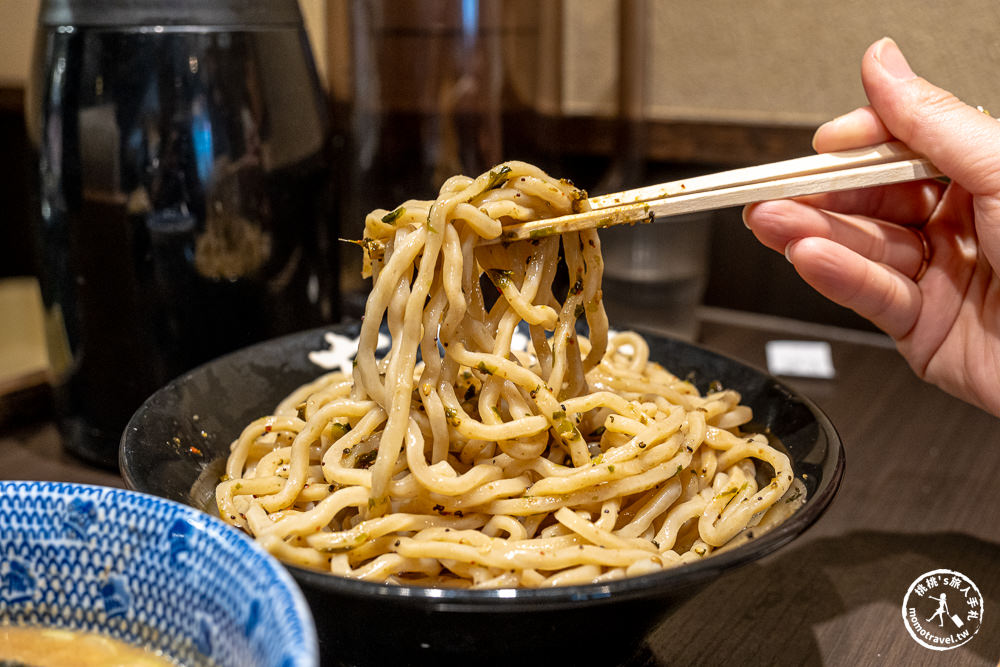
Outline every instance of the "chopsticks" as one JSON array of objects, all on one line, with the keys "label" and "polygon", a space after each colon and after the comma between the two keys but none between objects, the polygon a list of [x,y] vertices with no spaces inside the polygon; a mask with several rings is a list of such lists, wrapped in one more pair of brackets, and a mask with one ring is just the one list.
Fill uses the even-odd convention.
[{"label": "chopsticks", "polygon": [[762,201],[941,177],[941,172],[926,159],[896,141],[871,147],[797,158],[768,164],[725,171],[591,198],[589,202],[592,210],[536,221],[508,225],[494,242],[530,239],[591,228],[601,228],[624,224],[649,223],[663,217],[742,205]]}]

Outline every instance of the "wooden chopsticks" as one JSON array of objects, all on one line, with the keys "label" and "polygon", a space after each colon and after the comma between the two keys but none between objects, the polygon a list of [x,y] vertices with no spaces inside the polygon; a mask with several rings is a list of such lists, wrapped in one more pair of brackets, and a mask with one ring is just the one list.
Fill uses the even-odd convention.
[{"label": "wooden chopsticks", "polygon": [[590,198],[589,203],[592,210],[548,219],[506,226],[501,236],[492,242],[537,238],[590,228],[601,228],[624,224],[648,223],[662,217],[748,204],[762,201],[940,177],[942,173],[926,159],[895,141],[867,148],[821,154],[721,172]]}]

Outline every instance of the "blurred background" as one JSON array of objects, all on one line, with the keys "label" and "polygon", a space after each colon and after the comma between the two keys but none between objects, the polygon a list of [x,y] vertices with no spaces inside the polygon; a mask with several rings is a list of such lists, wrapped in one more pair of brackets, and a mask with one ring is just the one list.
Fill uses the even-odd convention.
[{"label": "blurred background", "polygon": [[[884,34],[895,37],[919,73],[986,108],[1000,107],[998,87],[987,84],[1000,63],[1000,42],[993,31],[1000,7],[984,0],[957,0],[952,3],[914,3],[902,0],[807,3],[785,0],[699,2],[695,0],[549,0],[527,13],[539,23],[515,26],[535,53],[520,49],[501,54],[508,62],[504,105],[536,113],[534,129],[521,126],[505,135],[503,157],[535,160],[555,175],[569,177],[588,189],[600,185],[617,159],[641,161],[631,173],[643,182],[656,182],[661,174],[751,164],[808,153],[814,126],[865,101],[858,79],[858,64],[866,46]],[[815,297],[800,285],[782,259],[755,246],[734,213],[713,216],[708,278],[703,302],[707,304],[854,326],[866,325]],[[33,270],[24,225],[17,222],[27,214],[23,105],[39,0],[0,0],[0,194],[3,204],[0,244],[7,250],[0,275],[25,275]],[[352,60],[351,3],[346,0],[300,0],[319,73],[336,112],[351,101],[357,72]],[[623,143],[622,108],[643,125],[639,146]],[[630,33],[619,30],[630,11],[639,17]],[[622,82],[622,55],[632,60],[624,74],[639,80]],[[426,45],[431,38],[423,34],[410,44]]]},{"label": "blurred background", "polygon": [[[299,4],[332,125],[332,226],[341,237],[359,238],[365,212],[375,207],[392,208],[407,197],[431,198],[446,174],[479,172],[506,158],[530,161],[597,194],[700,173],[806,155],[815,126],[866,102],[857,74],[865,47],[888,34],[900,43],[916,71],[977,105],[1000,110],[1000,89],[988,82],[1000,65],[1000,42],[992,30],[1000,21],[1000,5],[980,0],[920,4],[901,0],[812,3],[783,0],[701,2],[697,0],[439,0],[300,0]],[[607,261],[606,291],[613,321],[698,339],[698,319],[722,312],[753,313],[870,332],[868,323],[812,293],[780,255],[760,247],[741,223],[739,210],[725,210],[648,227],[602,231]],[[37,179],[26,128],[26,97],[40,0],[0,0],[0,249],[0,395],[37,382],[49,362],[36,340],[42,333],[30,286],[41,260],[29,223],[34,213],[31,194]],[[359,315],[367,285],[360,280],[357,248],[341,243],[335,251],[341,297],[329,317]]]}]

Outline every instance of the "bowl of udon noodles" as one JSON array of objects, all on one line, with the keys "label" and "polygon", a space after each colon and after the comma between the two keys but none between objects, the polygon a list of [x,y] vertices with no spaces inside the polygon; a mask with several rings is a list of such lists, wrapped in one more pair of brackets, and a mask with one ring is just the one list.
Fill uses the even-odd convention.
[{"label": "bowl of udon noodles", "polygon": [[314,611],[324,664],[560,662],[615,663],[628,658],[675,606],[727,571],[756,560],[792,541],[817,520],[836,494],[845,464],[837,431],[817,405],[766,373],[691,343],[648,333],[616,330],[605,314],[601,290],[602,262],[598,232],[590,230],[505,242],[506,226],[587,209],[586,193],[525,163],[507,162],[475,178],[456,176],[444,183],[436,200],[413,200],[368,214],[359,244],[372,285],[363,319],[295,334],[242,349],[185,374],[150,397],[132,418],[122,437],[119,464],[130,487],[194,506],[248,533],[292,572]]},{"label": "bowl of udon noodles", "polygon": [[191,506],[130,490],[82,484],[30,481],[0,481],[0,663],[24,667],[39,665],[78,667],[121,665],[149,667],[311,667],[319,664],[318,644],[310,610],[293,578],[279,562],[243,533]]}]

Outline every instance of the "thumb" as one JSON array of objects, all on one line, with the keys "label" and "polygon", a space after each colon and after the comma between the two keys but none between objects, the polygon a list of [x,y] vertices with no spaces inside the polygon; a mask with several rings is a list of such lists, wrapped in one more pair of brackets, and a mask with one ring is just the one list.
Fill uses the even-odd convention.
[{"label": "thumb", "polygon": [[871,105],[890,133],[916,151],[926,156],[943,172],[972,193],[985,195],[1000,193],[1000,122],[981,111],[964,103],[951,93],[935,86],[913,72],[896,43],[891,38],[883,38],[869,47],[862,61],[862,81]]}]

